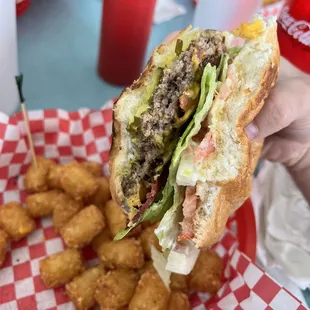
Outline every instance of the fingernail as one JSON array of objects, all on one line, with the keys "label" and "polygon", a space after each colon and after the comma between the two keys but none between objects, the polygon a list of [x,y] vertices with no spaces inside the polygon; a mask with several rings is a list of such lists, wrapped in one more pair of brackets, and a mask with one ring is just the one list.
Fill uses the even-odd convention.
[{"label": "fingernail", "polygon": [[258,128],[257,127],[254,122],[252,122],[246,127],[245,128],[245,132],[250,140],[253,140],[258,136],[259,132]]}]

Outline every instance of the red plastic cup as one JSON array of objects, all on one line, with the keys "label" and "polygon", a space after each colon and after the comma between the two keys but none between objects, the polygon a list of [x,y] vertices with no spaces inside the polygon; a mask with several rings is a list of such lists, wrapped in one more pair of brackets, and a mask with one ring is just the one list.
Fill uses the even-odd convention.
[{"label": "red plastic cup", "polygon": [[30,4],[30,0],[23,0],[17,3],[16,4],[16,13],[17,17],[18,17],[24,14],[29,8]]},{"label": "red plastic cup", "polygon": [[106,82],[117,85],[123,86],[131,84],[134,80],[138,78],[143,68],[144,59],[148,41],[153,21],[153,17],[156,1],[157,0],[104,0],[103,9],[101,35],[99,56],[98,69],[99,74]]},{"label": "red plastic cup", "polygon": [[306,73],[310,74],[310,0],[290,0],[286,2],[278,19],[278,37],[281,55],[284,57],[297,67]]}]

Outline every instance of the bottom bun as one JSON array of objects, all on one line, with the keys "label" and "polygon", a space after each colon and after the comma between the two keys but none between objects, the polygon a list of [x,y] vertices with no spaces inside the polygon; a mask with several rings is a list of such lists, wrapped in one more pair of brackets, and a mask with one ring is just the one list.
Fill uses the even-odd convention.
[{"label": "bottom bun", "polygon": [[250,162],[250,169],[244,178],[240,177],[222,186],[208,183],[201,183],[197,184],[197,192],[205,193],[200,196],[202,200],[198,207],[194,220],[194,225],[195,229],[193,242],[197,248],[202,248],[209,247],[218,241],[223,233],[229,216],[239,208],[249,197],[252,189],[252,177],[260,155],[263,143],[261,142],[251,143]]}]

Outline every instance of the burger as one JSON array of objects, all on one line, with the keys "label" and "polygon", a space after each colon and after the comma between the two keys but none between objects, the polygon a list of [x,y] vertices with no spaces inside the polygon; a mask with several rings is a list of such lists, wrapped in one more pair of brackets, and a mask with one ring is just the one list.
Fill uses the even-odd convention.
[{"label": "burger", "polygon": [[182,247],[202,248],[211,246],[220,238],[230,214],[242,205],[251,192],[251,180],[262,146],[262,142],[251,142],[246,135],[244,129],[255,117],[262,107],[277,78],[279,67],[279,52],[275,19],[264,20],[258,17],[249,24],[243,24],[232,32],[192,29],[188,27],[170,42],[155,49],[142,74],[132,85],[124,90],[113,107],[113,136],[110,154],[110,180],[113,199],[120,205],[128,219],[127,228],[118,234],[116,239],[121,239],[132,229],[144,221],[160,221],[156,234],[163,249],[169,251]]}]

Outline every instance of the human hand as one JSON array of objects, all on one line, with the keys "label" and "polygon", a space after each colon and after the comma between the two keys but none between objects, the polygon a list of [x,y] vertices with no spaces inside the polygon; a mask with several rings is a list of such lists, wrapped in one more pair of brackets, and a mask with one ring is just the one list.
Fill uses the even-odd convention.
[{"label": "human hand", "polygon": [[281,59],[279,78],[275,86],[272,90],[262,109],[251,124],[246,127],[245,130],[249,138],[257,141],[265,139],[265,143],[262,153],[262,157],[271,161],[279,162],[286,166],[288,170],[308,201],[310,202],[310,77],[289,64],[285,59]]}]

